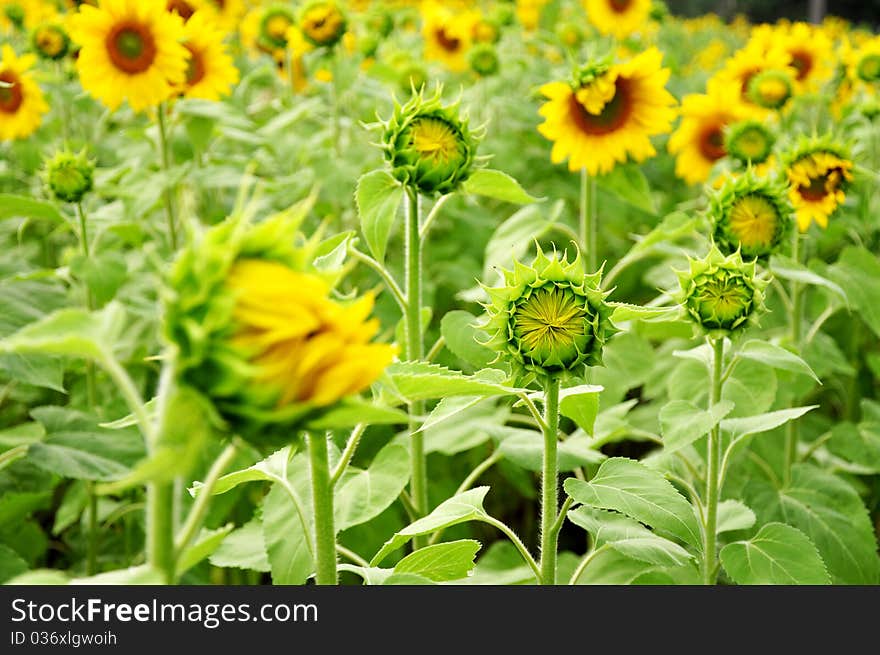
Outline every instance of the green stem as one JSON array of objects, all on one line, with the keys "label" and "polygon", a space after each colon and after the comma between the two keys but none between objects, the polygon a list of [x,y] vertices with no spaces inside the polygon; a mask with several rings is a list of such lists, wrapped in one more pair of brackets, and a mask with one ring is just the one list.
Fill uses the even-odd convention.
[{"label": "green stem", "polygon": [[[704,533],[703,581],[705,585],[714,585],[716,578],[716,553],[717,515],[719,496],[720,451],[721,447],[720,429],[718,424],[709,432],[707,448],[706,507]],[[717,338],[712,341],[714,356],[714,362],[711,380],[711,392],[709,408],[713,407],[721,400],[724,345],[724,338]]]},{"label": "green stem", "polygon": [[[419,199],[416,189],[407,189],[407,213],[405,230],[406,250],[406,314],[405,318],[406,332],[406,356],[409,361],[420,361],[423,357],[423,340],[421,318],[421,278],[422,258],[420,234]],[[409,407],[409,421],[411,464],[411,478],[410,495],[415,513],[420,517],[427,513],[428,504],[426,459],[423,433],[419,432],[418,417],[424,414],[424,401],[413,401]],[[417,549],[424,544],[424,539],[420,537],[413,540],[413,548]]]},{"label": "green stem", "polygon": [[[146,551],[147,561],[153,569],[160,573],[165,584],[174,584],[176,577],[176,563],[174,537],[174,513],[175,503],[174,484],[173,480],[156,480],[149,483],[146,490],[146,512],[147,526]],[[141,425],[149,425],[145,434],[149,454],[154,454],[158,447],[169,420],[167,409],[172,391],[175,365],[172,361],[166,361],[161,373],[157,395],[157,406],[155,423],[151,424],[141,401],[139,410],[133,410]],[[130,396],[137,393],[126,389],[124,385],[119,385],[125,396]],[[118,381],[131,380],[126,376],[116,376],[111,371],[111,377]]]},{"label": "green stem", "polygon": [[536,579],[539,583],[543,580],[540,567],[529,553],[528,550],[513,530],[501,521],[491,516],[486,515],[476,519],[496,528],[508,537],[523,559],[529,566],[535,575]]},{"label": "green stem", "polygon": [[331,487],[334,487],[345,472],[350,462],[353,457],[361,438],[365,431],[367,426],[365,423],[360,423],[354,427],[344,450],[340,457],[339,461],[332,473],[330,481]]},{"label": "green stem", "polygon": [[[797,353],[800,355],[802,339],[802,288],[797,280],[792,280],[790,289],[791,307],[791,342]],[[786,485],[791,481],[791,470],[796,460],[799,437],[797,421],[789,421],[786,426],[784,450],[784,463],[783,478]],[[792,258],[796,263],[800,263],[800,232],[795,226],[792,244]]]},{"label": "green stem", "polygon": [[560,381],[558,376],[552,376],[545,382],[544,450],[542,473],[541,518],[541,576],[543,585],[555,585],[558,531],[554,530],[558,514],[558,463],[557,459]]},{"label": "green stem", "polygon": [[315,582],[319,585],[338,585],[337,554],[334,521],[333,494],[330,478],[327,439],[326,435],[318,433],[309,433],[308,438],[308,446],[310,461],[314,519],[315,523],[316,567]]},{"label": "green stem", "polygon": [[88,510],[88,530],[87,553],[87,575],[94,575],[97,571],[98,533],[98,514],[97,497],[94,491],[94,483],[90,481],[86,482],[89,503]]},{"label": "green stem", "polygon": [[167,132],[165,112],[165,103],[160,103],[157,109],[158,122],[160,142],[160,150],[162,161],[162,165],[166,178],[163,182],[164,189],[163,194],[163,198],[167,222],[172,249],[176,252],[178,243],[175,213],[173,203],[173,192],[169,185],[168,177],[170,170],[170,160],[168,148]]},{"label": "green stem", "polygon": [[598,237],[595,210],[595,181],[585,169],[581,169],[580,178],[579,219],[579,247],[586,253],[588,269],[591,272],[596,270],[598,266],[597,245]]}]

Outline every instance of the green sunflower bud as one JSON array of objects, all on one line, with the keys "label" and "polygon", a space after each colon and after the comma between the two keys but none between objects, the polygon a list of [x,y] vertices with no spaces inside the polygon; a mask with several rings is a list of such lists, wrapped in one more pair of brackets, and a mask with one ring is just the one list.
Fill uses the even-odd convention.
[{"label": "green sunflower bud", "polygon": [[64,202],[77,203],[93,188],[93,181],[94,163],[88,159],[84,150],[76,154],[66,151],[59,152],[50,160],[46,161],[45,176],[46,184],[54,197]]},{"label": "green sunflower bud", "polygon": [[670,18],[671,14],[667,4],[661,0],[653,0],[651,4],[649,15],[650,19],[660,23],[662,23]]},{"label": "green sunflower bud", "polygon": [[583,43],[585,36],[583,31],[578,24],[569,22],[559,24],[557,28],[557,36],[560,42],[566,47],[572,49],[576,49]]},{"label": "green sunflower bud", "polygon": [[487,44],[482,44],[473,47],[469,56],[469,61],[471,69],[477,74],[482,77],[487,77],[492,76],[498,73],[500,66],[499,58],[494,46]]},{"label": "green sunflower bud", "polygon": [[565,254],[554,253],[549,257],[539,249],[537,256],[530,266],[517,262],[513,271],[504,271],[505,286],[486,289],[491,301],[485,305],[489,318],[485,327],[491,338],[488,345],[526,371],[547,375],[568,371],[577,373],[585,366],[602,365],[602,351],[607,340],[617,331],[610,321],[611,309],[604,300],[608,293],[600,290],[601,271],[590,275],[584,273],[579,255],[573,262],[569,263]]},{"label": "green sunflower bud", "polygon": [[725,148],[729,156],[745,165],[752,164],[761,164],[767,161],[771,154],[776,141],[776,137],[770,128],[762,122],[755,120],[746,120],[731,125],[725,133]]},{"label": "green sunflower bud", "polygon": [[750,168],[744,175],[728,179],[717,193],[710,198],[708,213],[713,226],[713,236],[715,243],[722,252],[729,255],[739,251],[748,258],[766,258],[778,249],[792,229],[794,211],[788,196],[788,186],[780,180],[766,178],[756,178]]},{"label": "green sunflower bud", "polygon": [[301,13],[299,25],[302,33],[306,40],[318,47],[332,47],[340,40],[347,30],[347,20],[336,2],[319,0],[306,5]]},{"label": "green sunflower bud", "polygon": [[50,60],[59,60],[64,58],[70,50],[70,40],[65,30],[60,25],[54,24],[46,24],[38,27],[33,30],[31,34],[31,44],[34,51],[42,58]]},{"label": "green sunflower bud", "polygon": [[880,54],[872,53],[863,57],[858,63],[856,67],[856,74],[861,80],[870,84],[880,81]]},{"label": "green sunflower bud", "polygon": [[15,1],[6,5],[3,10],[8,20],[18,29],[23,29],[25,18],[25,11],[23,7]]},{"label": "green sunflower bud", "polygon": [[791,76],[784,71],[771,69],[763,71],[753,76],[748,82],[746,94],[751,101],[763,108],[776,110],[782,108],[793,95],[793,82]]},{"label": "green sunflower bud", "polygon": [[295,15],[286,6],[271,6],[264,11],[260,20],[257,41],[258,46],[269,54],[277,50],[287,48],[287,31],[295,22]]},{"label": "green sunflower bud", "polygon": [[689,259],[690,266],[688,271],[679,271],[680,293],[679,300],[698,329],[714,338],[726,336],[741,332],[765,310],[763,291],[769,283],[756,277],[756,261],[744,262],[738,251],[726,257],[713,245],[708,255],[702,260]]},{"label": "green sunflower bud", "polygon": [[377,35],[381,39],[385,39],[390,35],[394,28],[394,20],[392,14],[388,11],[383,9],[379,9],[369,14],[366,20],[366,26],[369,32]]},{"label": "green sunflower bud", "polygon": [[426,85],[428,81],[428,73],[423,67],[417,64],[410,64],[405,67],[400,75],[399,84],[401,91],[408,94],[414,90],[420,92]]},{"label": "green sunflower bud", "polygon": [[393,176],[403,184],[414,188],[424,195],[444,195],[457,190],[462,183],[469,178],[474,167],[478,137],[469,129],[467,119],[460,117],[457,104],[443,107],[441,100],[441,89],[439,85],[432,98],[425,99],[421,91],[413,95],[409,101],[402,106],[396,103],[392,117],[383,123],[382,145]]}]

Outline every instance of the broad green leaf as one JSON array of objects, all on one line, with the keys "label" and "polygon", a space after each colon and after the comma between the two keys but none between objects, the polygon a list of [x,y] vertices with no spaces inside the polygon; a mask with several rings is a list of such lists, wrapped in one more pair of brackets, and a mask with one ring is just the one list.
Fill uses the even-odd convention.
[{"label": "broad green leaf", "polygon": [[737,357],[753,360],[776,368],[808,376],[821,384],[821,382],[812,369],[797,355],[779,346],[763,340],[748,340],[737,352]]},{"label": "broad green leaf", "polygon": [[487,485],[466,491],[446,500],[426,516],[416,521],[399,531],[388,540],[371,560],[370,565],[377,566],[391,553],[407,543],[411,538],[432,533],[464,522],[486,518],[487,514],[483,508],[483,501],[489,489]]},{"label": "broad green leaf", "polygon": [[75,481],[68,488],[56,513],[52,530],[52,534],[57,536],[67,528],[78,520],[88,501],[88,493],[86,483],[82,481]]},{"label": "broad green leaf", "polygon": [[807,535],[819,551],[834,584],[857,584],[876,585],[880,580],[880,559],[873,527],[868,512],[856,491],[846,482],[830,473],[808,464],[799,464],[792,468],[791,483],[782,489],[762,480],[755,480],[746,489],[749,505],[755,509],[761,522],[780,521],[797,528]]},{"label": "broad green leaf", "polygon": [[11,218],[21,218],[44,219],[54,222],[63,223],[65,219],[54,204],[25,196],[3,193],[0,197],[0,220]]},{"label": "broad green leaf", "polygon": [[408,483],[410,474],[410,459],[408,449],[396,443],[390,443],[380,450],[367,469],[349,467],[337,485],[335,492],[335,529],[340,531],[365,522],[377,516],[395,501]]},{"label": "broad green leaf", "polygon": [[22,558],[13,550],[4,544],[0,544],[0,584],[5,584],[7,581],[28,571],[29,567],[26,561]]},{"label": "broad green leaf", "polygon": [[496,407],[484,401],[482,397],[462,396],[442,399],[429,416],[424,427],[425,441],[425,449],[427,453],[438,452],[449,456],[469,450],[488,441],[496,428],[503,425],[511,411],[506,407]]},{"label": "broad green leaf", "polygon": [[749,417],[725,419],[721,423],[721,429],[732,436],[733,440],[743,439],[748,436],[769,431],[779,427],[792,420],[799,418],[819,406],[813,405],[774,411]]},{"label": "broad green leaf", "polygon": [[386,580],[394,574],[394,570],[385,568],[375,567],[366,567],[349,564],[342,562],[338,566],[339,571],[350,572],[359,576],[367,586],[376,586],[384,584]]},{"label": "broad green leaf", "polygon": [[575,501],[594,508],[615,510],[654,528],[659,533],[678,538],[697,548],[701,546],[700,530],[692,507],[687,501],[659,472],[649,469],[637,461],[625,458],[615,457],[603,462],[593,479],[588,482],[570,478],[564,482],[565,491]]},{"label": "broad green leaf", "polygon": [[700,583],[699,573],[693,564],[672,567],[662,566],[631,558],[608,546],[596,552],[575,583],[581,585],[595,584],[604,585],[695,585]]},{"label": "broad green leaf", "polygon": [[835,426],[832,430],[832,435],[828,443],[828,448],[831,452],[848,461],[875,472],[880,472],[880,422],[865,421],[857,425],[850,423],[842,423]]},{"label": "broad green leaf", "polygon": [[66,392],[63,384],[64,366],[62,361],[56,357],[34,354],[25,355],[14,353],[0,354],[0,369],[8,379],[21,383],[48,388],[61,392]]},{"label": "broad green leaf", "polygon": [[386,374],[397,394],[407,401],[413,401],[454,396],[481,396],[486,397],[513,394],[520,390],[504,385],[506,375],[497,369],[484,369],[470,376],[439,365],[422,362],[397,362],[386,368]]},{"label": "broad green leaf", "polygon": [[403,558],[394,568],[394,573],[409,573],[419,575],[436,582],[444,582],[465,578],[474,567],[474,559],[481,546],[480,542],[473,540],[467,539],[427,546],[412,553]]},{"label": "broad green leaf", "polygon": [[476,169],[463,184],[464,191],[471,194],[484,196],[516,204],[529,204],[540,199],[529,195],[514,178],[501,171],[490,169]]},{"label": "broad green leaf", "polygon": [[580,385],[561,390],[559,397],[559,410],[562,415],[572,420],[588,435],[592,435],[599,406],[599,394],[604,388],[598,385]]},{"label": "broad green leaf", "polygon": [[692,443],[708,433],[721,422],[724,417],[731,412],[734,406],[732,402],[723,400],[706,411],[685,400],[673,400],[665,405],[660,411],[659,416],[664,446],[669,452],[673,452]]},{"label": "broad green leaf", "polygon": [[494,360],[498,354],[481,344],[489,340],[488,334],[476,326],[478,319],[473,314],[462,310],[454,310],[446,313],[441,321],[441,333],[446,342],[446,347],[455,355],[477,370],[487,367]]},{"label": "broad green leaf", "polygon": [[559,217],[564,207],[564,202],[559,200],[547,211],[543,205],[529,205],[519,210],[498,227],[488,241],[485,250],[484,261],[483,280],[488,282],[497,268],[511,268],[514,261],[521,259],[536,239],[540,239],[552,226]]},{"label": "broad green leaf", "polygon": [[180,554],[177,564],[176,570],[178,575],[181,575],[200,562],[211,555],[220,545],[233,529],[234,525],[230,523],[222,527],[212,530],[207,530],[203,529],[196,540]]},{"label": "broad green leaf", "polygon": [[606,544],[630,558],[661,566],[678,566],[686,563],[694,557],[678,544],[655,534],[638,522],[619,513],[593,509],[582,506],[568,512],[569,520],[586,530],[593,538],[596,547]]},{"label": "broad green leaf", "polygon": [[697,222],[695,217],[683,212],[674,212],[664,217],[657,226],[647,234],[638,238],[637,242],[625,257],[630,258],[644,255],[658,245],[676,241],[684,237],[692,236]]},{"label": "broad green leaf", "polygon": [[101,307],[114,298],[118,290],[127,279],[128,266],[125,258],[121,253],[111,251],[94,254],[88,257],[81,255],[72,260],[70,264],[71,272],[79,279],[84,281],[89,289],[97,306]]},{"label": "broad green leaf", "polygon": [[855,247],[849,247],[844,249],[836,263],[828,268],[828,275],[844,290],[851,305],[857,310],[876,335],[880,336],[880,262],[876,255],[863,248]]},{"label": "broad green leaf", "polygon": [[[503,439],[499,445],[499,451],[510,461],[528,470],[535,471],[540,471],[542,467],[544,449],[543,438],[540,433],[530,430],[511,428],[504,428],[495,434],[503,435]],[[606,459],[605,455],[594,448],[590,439],[584,436],[572,437],[558,443],[557,457],[559,470],[565,472],[590,464],[596,464]]]},{"label": "broad green leaf", "polygon": [[739,585],[771,584],[792,585],[796,584],[813,585],[829,584],[830,580],[824,564],[815,546],[805,534],[796,528],[780,523],[770,523],[763,526],[755,536],[746,541],[733,542],[724,547],[720,553],[721,562],[729,576]]},{"label": "broad green leaf", "polygon": [[319,417],[309,423],[309,427],[316,430],[338,429],[351,427],[360,423],[368,423],[372,425],[382,425],[405,424],[408,420],[408,414],[398,409],[384,406],[353,397],[344,399]]},{"label": "broad green leaf", "polygon": [[801,283],[825,288],[833,293],[845,302],[848,302],[847,294],[841,285],[820,275],[801,264],[786,256],[780,255],[772,255],[770,262],[770,269],[775,277]]},{"label": "broad green leaf", "polygon": [[307,463],[303,457],[296,457],[289,463],[288,478],[284,483],[274,483],[263,503],[263,514],[262,529],[267,555],[270,565],[273,585],[303,585],[314,570],[312,541],[313,519],[310,510],[311,506],[310,479]]},{"label": "broad green leaf", "polygon": [[[212,495],[223,494],[241,484],[253,481],[270,481],[283,483],[286,478],[285,473],[289,465],[289,461],[293,457],[292,448],[288,446],[273,453],[265,459],[250,467],[224,475],[218,479],[212,491]],[[195,498],[202,491],[203,482],[196,481],[189,490],[190,494]]]},{"label": "broad green leaf", "polygon": [[423,576],[412,573],[393,573],[385,579],[382,584],[385,585],[401,585],[405,586],[422,585],[431,585],[436,584],[431,580]]},{"label": "broad green leaf", "polygon": [[614,308],[611,317],[611,321],[617,324],[628,321],[638,320],[645,321],[654,321],[658,322],[678,320],[682,315],[681,307],[648,307],[617,302],[610,302],[609,305]]},{"label": "broad green leaf", "polygon": [[158,571],[145,564],[145,565],[110,571],[92,576],[71,579],[68,584],[75,585],[161,585],[165,583],[162,573]]},{"label": "broad green leaf", "polygon": [[270,572],[270,565],[267,557],[261,522],[257,519],[253,519],[241,527],[229,533],[215,551],[210,555],[209,560],[214,566],[226,568],[238,568],[266,572]]},{"label": "broad green leaf", "polygon": [[[774,369],[766,365],[753,361],[745,360],[738,363],[724,385],[722,392],[722,399],[734,403],[734,408],[731,412],[730,417],[740,417],[768,411],[776,400],[777,390],[777,377]],[[681,362],[673,368],[671,374],[667,374],[666,387],[671,400],[686,400],[698,406],[706,406],[708,402],[708,375],[706,367],[697,361],[686,360]]]},{"label": "broad green leaf", "polygon": [[755,524],[756,520],[755,513],[741,501],[730,499],[719,502],[717,513],[717,523],[716,532],[719,533],[749,529]]},{"label": "broad green leaf", "polygon": [[614,167],[612,171],[597,178],[597,185],[609,191],[627,203],[653,215],[656,210],[647,179],[639,166],[634,164],[627,164]]},{"label": "broad green leaf", "polygon": [[602,406],[609,406],[623,400],[627,391],[642,385],[650,379],[655,357],[653,347],[644,337],[632,332],[626,332],[617,335],[608,342],[603,351],[604,366],[591,369],[592,378],[590,382],[605,387],[599,399]]},{"label": "broad green leaf", "polygon": [[474,407],[486,399],[480,396],[455,396],[440,400],[430,413],[419,429],[419,432],[430,429]]},{"label": "broad green leaf", "polygon": [[381,264],[384,260],[387,243],[405,190],[390,174],[383,170],[375,170],[364,175],[359,179],[355,195],[361,228],[370,251]]}]

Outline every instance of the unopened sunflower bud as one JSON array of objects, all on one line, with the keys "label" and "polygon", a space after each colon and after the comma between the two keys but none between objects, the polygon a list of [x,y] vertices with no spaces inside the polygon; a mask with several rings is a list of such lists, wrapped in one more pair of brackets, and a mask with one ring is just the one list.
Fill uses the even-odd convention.
[{"label": "unopened sunflower bud", "polygon": [[66,202],[77,203],[93,188],[93,181],[94,163],[88,159],[84,150],[76,154],[66,151],[61,151],[46,163],[45,176],[47,185],[53,196],[59,200]]},{"label": "unopened sunflower bud", "polygon": [[756,74],[749,80],[746,91],[748,99],[763,108],[775,110],[783,107],[793,95],[793,81],[791,76],[784,71],[769,69]]},{"label": "unopened sunflower bud", "polygon": [[599,289],[601,273],[584,274],[579,256],[570,264],[565,256],[555,252],[549,257],[540,250],[531,265],[516,263],[513,271],[504,271],[505,285],[486,289],[491,300],[485,305],[489,318],[486,328],[491,337],[488,345],[525,370],[540,374],[551,375],[566,371],[577,373],[585,366],[601,366],[603,346],[616,331],[610,320],[611,309],[605,302],[606,293]]},{"label": "unopened sunflower bud", "polygon": [[710,198],[708,213],[713,226],[713,236],[715,243],[722,252],[729,255],[739,251],[748,258],[765,258],[775,252],[790,232],[793,225],[793,208],[787,196],[788,190],[785,184],[774,179],[756,178],[750,169],[743,175],[733,178],[728,178],[720,190]]},{"label": "unopened sunflower bud", "polygon": [[348,22],[336,2],[320,0],[306,5],[301,14],[299,23],[301,32],[306,40],[316,47],[331,47],[338,43],[346,32]]},{"label": "unopened sunflower bud", "polygon": [[482,44],[473,47],[469,56],[469,61],[471,69],[478,75],[482,77],[487,77],[492,76],[498,73],[500,66],[498,55],[494,47],[488,44]]},{"label": "unopened sunflower bud", "polygon": [[41,58],[51,60],[61,60],[70,52],[70,40],[68,34],[61,25],[50,23],[35,28],[31,34],[31,44],[33,49]]},{"label": "unopened sunflower bud", "polygon": [[756,260],[744,262],[738,251],[726,257],[714,246],[703,260],[689,259],[689,271],[678,272],[681,292],[679,299],[691,319],[700,331],[714,338],[728,336],[742,331],[765,310],[763,292],[768,283],[756,277]]},{"label": "unopened sunflower bud", "polygon": [[477,143],[477,137],[469,128],[467,119],[460,117],[457,105],[444,106],[441,101],[441,90],[439,86],[432,98],[425,99],[422,92],[415,93],[408,102],[402,106],[396,103],[392,117],[381,125],[384,129],[382,139],[385,156],[391,167],[392,175],[403,184],[425,195],[443,195],[457,190],[463,182],[469,178],[474,167]]},{"label": "unopened sunflower bud", "polygon": [[746,120],[731,125],[726,132],[724,146],[729,156],[745,165],[751,164],[756,165],[766,162],[772,153],[776,138],[771,129],[761,122],[756,120]]}]

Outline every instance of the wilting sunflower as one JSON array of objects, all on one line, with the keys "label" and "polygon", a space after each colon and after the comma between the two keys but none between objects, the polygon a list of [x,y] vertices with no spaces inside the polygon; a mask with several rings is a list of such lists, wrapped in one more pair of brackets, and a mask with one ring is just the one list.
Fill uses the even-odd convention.
[{"label": "wilting sunflower", "polygon": [[25,55],[18,57],[10,45],[4,44],[0,53],[0,83],[0,140],[10,140],[24,138],[33,133],[40,125],[43,116],[49,109],[41,90],[28,71],[34,64],[37,58],[33,55]]},{"label": "wilting sunflower", "polygon": [[617,38],[622,39],[644,28],[648,22],[651,11],[651,0],[582,0],[589,20],[600,33],[613,35]]},{"label": "wilting sunflower", "polygon": [[785,167],[790,185],[789,196],[796,212],[797,223],[801,232],[806,232],[814,221],[822,228],[827,228],[829,218],[845,200],[845,190],[853,178],[852,170],[854,165],[846,148],[827,138],[803,139],[798,145],[785,159]]},{"label": "wilting sunflower", "polygon": [[208,14],[203,11],[198,11],[186,22],[184,47],[190,52],[185,82],[182,86],[182,94],[186,97],[217,101],[222,97],[229,94],[232,86],[238,82],[239,74],[223,42],[224,34],[212,21]]},{"label": "wilting sunflower", "polygon": [[117,108],[126,100],[136,112],[156,105],[168,98],[176,87],[186,80],[188,52],[179,41],[183,38],[183,20],[177,15],[166,11],[164,0],[102,0],[100,8],[84,5],[70,20],[71,37],[81,48],[76,63],[82,87],[112,110]]},{"label": "wilting sunflower", "polygon": [[35,27],[31,33],[31,45],[34,51],[42,58],[50,60],[59,60],[64,58],[70,51],[70,40],[68,34],[60,24],[54,23],[49,23]]},{"label": "wilting sunflower", "polygon": [[692,94],[684,97],[681,110],[682,120],[679,126],[669,139],[668,151],[676,156],[675,174],[690,184],[696,184],[704,182],[709,178],[713,165],[727,154],[724,138],[724,131],[726,126],[749,116],[750,110],[739,102],[740,92],[738,88],[714,81],[710,81],[706,94]]},{"label": "wilting sunflower", "polygon": [[745,174],[735,178],[728,178],[718,192],[710,198],[708,214],[713,226],[713,240],[722,252],[729,255],[737,251],[750,258],[766,258],[776,250],[790,231],[793,221],[793,209],[787,195],[786,185],[774,179],[757,177],[749,169]]},{"label": "wilting sunflower", "polygon": [[479,16],[469,12],[454,12],[439,4],[431,2],[425,4],[422,9],[423,17],[422,33],[425,45],[425,58],[442,62],[450,71],[459,72],[467,69],[468,63],[466,56],[471,44],[475,19]]},{"label": "wilting sunflower", "polygon": [[346,19],[338,5],[334,2],[321,0],[305,6],[300,16],[299,27],[304,37],[313,45],[317,47],[332,47],[341,39],[346,32]]},{"label": "wilting sunflower", "polygon": [[617,163],[626,162],[628,157],[640,162],[657,153],[650,141],[651,136],[668,132],[675,117],[675,100],[665,87],[670,71],[661,67],[662,55],[656,48],[651,48],[624,63],[614,63],[609,59],[592,62],[578,71],[573,82],[552,82],[541,87],[541,93],[549,99],[538,112],[546,119],[538,128],[540,133],[553,142],[551,157],[552,163],[560,163],[567,158],[570,171],[585,169],[592,175],[610,172]]}]

